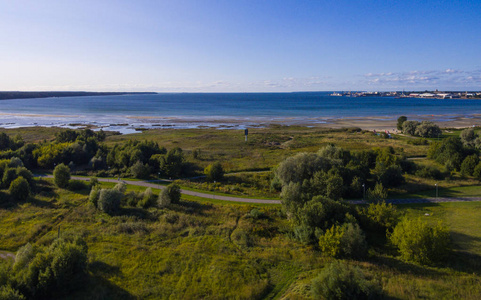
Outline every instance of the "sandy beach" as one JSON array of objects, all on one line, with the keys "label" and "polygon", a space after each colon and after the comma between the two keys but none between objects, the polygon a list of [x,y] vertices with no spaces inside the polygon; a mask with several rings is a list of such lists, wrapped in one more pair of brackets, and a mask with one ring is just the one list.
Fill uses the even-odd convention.
[{"label": "sandy beach", "polygon": [[[117,131],[124,133],[134,133],[140,130],[165,128],[172,129],[202,128],[237,129],[264,127],[271,125],[300,126],[331,128],[359,127],[364,130],[371,130],[396,132],[397,117],[338,117],[301,118],[281,117],[252,117],[248,118],[242,117],[168,117],[136,116],[127,116],[122,119],[110,120],[106,119],[101,122],[97,120],[86,120],[76,115],[67,116],[63,115],[28,114],[16,114],[0,113],[0,117],[6,122],[0,122],[0,128],[11,128],[41,126],[50,127],[81,128],[87,128]],[[481,126],[481,115],[476,113],[471,115],[425,115],[407,116],[408,120],[431,121],[443,128],[463,128],[475,126]],[[6,117],[10,117],[7,122]]]}]

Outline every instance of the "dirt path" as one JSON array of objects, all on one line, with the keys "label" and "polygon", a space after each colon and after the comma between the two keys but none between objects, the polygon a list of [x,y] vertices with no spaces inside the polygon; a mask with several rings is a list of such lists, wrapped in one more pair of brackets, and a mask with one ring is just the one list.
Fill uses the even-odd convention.
[{"label": "dirt path", "polygon": [[0,251],[0,259],[15,259],[15,254],[10,252],[2,251]]}]

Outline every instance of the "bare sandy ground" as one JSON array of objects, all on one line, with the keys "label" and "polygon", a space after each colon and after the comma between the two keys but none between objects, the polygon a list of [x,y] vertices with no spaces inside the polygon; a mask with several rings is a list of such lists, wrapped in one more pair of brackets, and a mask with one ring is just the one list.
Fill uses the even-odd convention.
[{"label": "bare sandy ground", "polygon": [[[327,119],[325,124],[319,124],[320,127],[338,128],[349,127],[359,127],[365,130],[372,130],[396,132],[397,118],[391,119],[384,117],[361,117],[357,118]],[[475,127],[481,126],[481,115],[470,115],[469,117],[461,116],[437,115],[427,115],[423,116],[408,117],[408,120],[424,121],[424,120],[433,122],[442,128],[463,128],[477,126]]]}]

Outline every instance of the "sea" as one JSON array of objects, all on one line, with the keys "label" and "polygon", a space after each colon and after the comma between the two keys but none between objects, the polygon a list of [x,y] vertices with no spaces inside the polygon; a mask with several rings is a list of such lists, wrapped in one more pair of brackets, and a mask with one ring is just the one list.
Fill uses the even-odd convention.
[{"label": "sea", "polygon": [[433,120],[444,121],[460,116],[467,117],[481,113],[481,100],[445,99],[425,99],[382,97],[342,97],[330,96],[331,92],[294,92],[292,93],[167,93],[139,95],[93,96],[49,98],[17,99],[0,101],[0,128],[13,128],[29,126],[52,126],[75,128],[90,125],[97,129],[118,131],[122,133],[131,133],[152,128],[201,128],[238,129],[267,126],[271,124],[300,125],[314,126],[334,120],[348,118],[380,117],[387,120],[394,119],[404,114],[411,119],[424,116],[438,116]]}]

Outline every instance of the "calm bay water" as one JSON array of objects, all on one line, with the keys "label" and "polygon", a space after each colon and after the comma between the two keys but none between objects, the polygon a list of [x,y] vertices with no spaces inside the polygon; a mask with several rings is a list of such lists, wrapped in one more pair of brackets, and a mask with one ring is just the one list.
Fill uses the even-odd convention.
[{"label": "calm bay water", "polygon": [[35,126],[68,126],[73,123],[92,124],[126,132],[135,127],[165,127],[188,128],[203,126],[219,126],[239,128],[271,123],[308,124],[322,123],[329,119],[352,117],[367,117],[372,116],[390,118],[396,118],[401,115],[407,115],[413,117],[424,115],[448,115],[439,118],[448,118],[452,116],[467,116],[481,113],[481,100],[396,99],[392,98],[367,97],[355,98],[330,96],[325,92],[313,93],[203,93],[111,96],[78,97],[6,100],[0,102],[0,127]]}]

